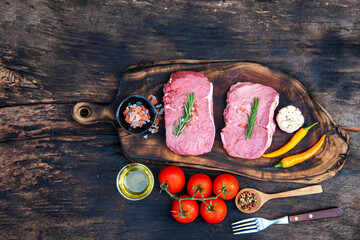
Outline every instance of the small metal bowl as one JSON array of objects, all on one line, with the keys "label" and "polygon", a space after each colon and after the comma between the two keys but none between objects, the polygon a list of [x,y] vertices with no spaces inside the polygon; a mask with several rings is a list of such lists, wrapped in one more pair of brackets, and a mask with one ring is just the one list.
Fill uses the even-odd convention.
[{"label": "small metal bowl", "polygon": [[[153,125],[155,121],[157,116],[157,112],[153,104],[146,98],[140,95],[133,95],[124,99],[120,104],[118,108],[116,113],[116,117],[117,121],[122,128],[127,132],[135,135],[142,134],[149,130],[152,125]],[[150,122],[147,122],[141,127],[132,128],[130,124],[129,123],[125,121],[125,117],[123,113],[126,109],[126,107],[130,104],[137,104],[135,103],[140,103],[146,107],[149,111],[150,117]]]}]

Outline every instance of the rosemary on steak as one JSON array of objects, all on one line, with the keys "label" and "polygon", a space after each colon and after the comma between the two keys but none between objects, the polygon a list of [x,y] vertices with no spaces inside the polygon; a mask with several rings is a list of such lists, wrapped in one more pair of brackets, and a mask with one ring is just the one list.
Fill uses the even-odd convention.
[{"label": "rosemary on steak", "polygon": [[179,117],[179,124],[175,126],[173,125],[170,126],[173,128],[174,136],[178,137],[185,128],[187,123],[191,121],[192,117],[191,115],[191,111],[193,107],[195,98],[194,95],[194,93],[189,93],[188,95],[187,93],[188,101],[184,103],[183,116],[181,117]]},{"label": "rosemary on steak", "polygon": [[253,128],[255,124],[256,118],[257,113],[258,109],[259,98],[254,98],[254,101],[252,105],[251,106],[251,116],[248,115],[250,114],[247,114],[248,118],[248,126],[246,132],[246,137],[247,141],[249,140],[252,134]]}]

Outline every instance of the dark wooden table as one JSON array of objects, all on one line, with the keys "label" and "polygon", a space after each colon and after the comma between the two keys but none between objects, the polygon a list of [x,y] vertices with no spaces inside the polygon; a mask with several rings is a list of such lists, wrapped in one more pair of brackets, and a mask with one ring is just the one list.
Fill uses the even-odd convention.
[{"label": "dark wooden table", "polygon": [[[215,225],[208,224],[200,217],[191,224],[183,225],[174,221],[170,213],[171,199],[156,186],[150,196],[143,201],[131,202],[121,197],[115,186],[115,179],[119,170],[130,161],[122,155],[118,135],[110,124],[85,126],[76,123],[69,114],[75,102],[86,101],[109,104],[115,96],[122,71],[129,65],[154,61],[183,58],[194,59],[245,59],[274,67],[295,77],[307,88],[312,97],[328,111],[340,126],[360,126],[360,3],[356,1],[141,1],[88,1],[84,0],[66,1],[38,1],[4,0],[0,5],[0,239],[237,239],[360,239],[360,194],[359,133],[350,133],[351,150],[344,167],[336,176],[322,183],[324,194],[269,201],[255,216],[273,218],[337,206],[345,210],[343,218],[301,223],[285,226],[274,226],[260,233],[233,238],[229,223],[248,217],[238,211],[233,201],[227,201],[228,215],[222,223]],[[240,187],[252,187],[271,193],[306,186],[302,184],[263,182],[238,176]],[[206,173],[213,179],[221,173],[194,169],[183,168],[187,178],[197,172]],[[163,166],[148,165],[156,177]]]}]

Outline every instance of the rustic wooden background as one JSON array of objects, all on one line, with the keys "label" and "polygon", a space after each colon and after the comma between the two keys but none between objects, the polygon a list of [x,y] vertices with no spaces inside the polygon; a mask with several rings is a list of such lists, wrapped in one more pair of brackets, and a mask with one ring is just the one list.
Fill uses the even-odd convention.
[{"label": "rustic wooden background", "polygon": [[[122,154],[117,133],[110,124],[84,126],[75,122],[70,115],[71,107],[78,101],[90,101],[109,104],[115,96],[122,71],[129,65],[153,61],[182,58],[197,59],[245,59],[274,67],[295,77],[308,89],[313,98],[325,108],[339,125],[360,126],[360,3],[356,0],[332,1],[180,1],[61,0],[57,1],[35,0],[5,0],[0,3],[0,239],[233,239],[229,225],[231,222],[249,217],[239,212],[232,201],[227,202],[229,213],[222,223],[215,225],[208,224],[199,217],[194,223],[183,225],[173,220],[170,213],[171,200],[165,193],[160,194],[158,185],[147,199],[137,202],[127,201],[119,195],[115,186],[115,179],[119,170],[129,162]],[[351,150],[344,168],[333,178],[323,183],[324,193],[320,195],[274,200],[268,203],[254,215],[271,218],[337,206],[344,208],[345,214],[343,218],[281,226],[274,226],[261,233],[237,237],[247,239],[360,239],[360,194],[359,133],[350,133]],[[252,187],[271,193],[305,186],[299,184],[264,182],[238,177],[241,187]],[[213,179],[221,173],[184,168],[186,176],[199,172],[207,173]],[[156,177],[162,166],[148,165]]]}]

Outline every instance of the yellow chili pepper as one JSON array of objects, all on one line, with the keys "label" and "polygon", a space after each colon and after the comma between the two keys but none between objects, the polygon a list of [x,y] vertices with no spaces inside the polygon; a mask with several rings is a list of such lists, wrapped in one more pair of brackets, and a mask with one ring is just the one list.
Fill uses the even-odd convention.
[{"label": "yellow chili pepper", "polygon": [[315,155],[322,146],[325,140],[326,134],[324,134],[317,143],[308,150],[302,153],[294,155],[284,158],[277,164],[274,167],[286,168],[291,167],[304,161],[310,158]]},{"label": "yellow chili pepper", "polygon": [[279,149],[273,152],[261,155],[263,156],[261,157],[269,158],[273,158],[282,155],[286,153],[295,147],[307,134],[309,130],[310,129],[317,124],[318,124],[318,122],[304,128],[302,128],[296,132],[296,133],[291,139],[289,142]]}]

